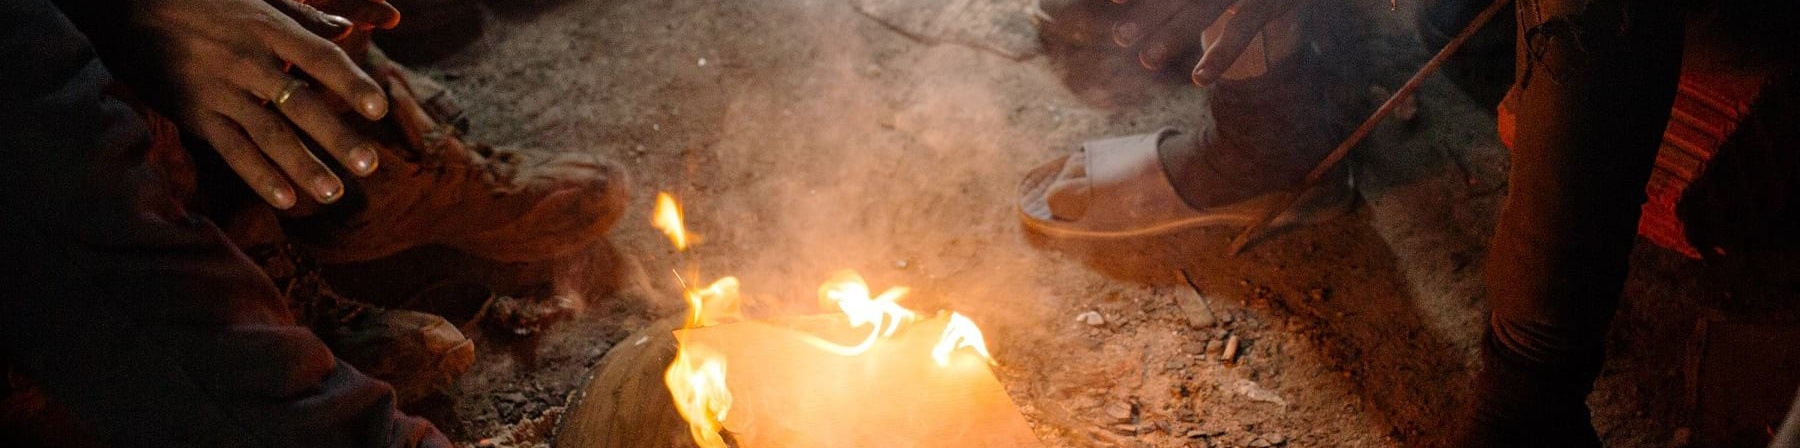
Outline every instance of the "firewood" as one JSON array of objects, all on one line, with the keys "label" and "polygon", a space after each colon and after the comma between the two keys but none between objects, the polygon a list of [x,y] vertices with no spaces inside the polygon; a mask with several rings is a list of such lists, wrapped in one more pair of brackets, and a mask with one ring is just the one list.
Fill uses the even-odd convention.
[{"label": "firewood", "polygon": [[622,341],[608,352],[583,390],[569,407],[553,440],[556,448],[687,448],[695,446],[690,437],[687,424],[676,411],[663,377],[676,352],[676,342],[672,332],[681,326],[684,319],[680,315],[658,321]]}]

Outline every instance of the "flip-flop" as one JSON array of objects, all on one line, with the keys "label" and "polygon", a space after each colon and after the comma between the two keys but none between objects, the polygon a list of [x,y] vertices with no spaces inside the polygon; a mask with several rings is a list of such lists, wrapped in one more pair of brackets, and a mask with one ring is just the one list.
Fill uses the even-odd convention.
[{"label": "flip-flop", "polygon": [[[1162,139],[1181,134],[1175,130],[1166,128],[1152,133],[1090,141],[1083,145],[1090,198],[1085,212],[1079,219],[1065,219],[1054,216],[1048,201],[1050,190],[1070,158],[1066,156],[1034,168],[1022,181],[1017,210],[1027,228],[1050,237],[1066,239],[1119,239],[1155,236],[1191,228],[1213,226],[1246,226],[1279,201],[1279,191],[1227,205],[1196,210],[1181,199],[1163,168],[1157,150]],[[1324,185],[1307,192],[1297,205],[1270,223],[1271,230],[1326,221],[1348,212],[1354,200],[1354,191],[1347,182],[1341,185]]]}]

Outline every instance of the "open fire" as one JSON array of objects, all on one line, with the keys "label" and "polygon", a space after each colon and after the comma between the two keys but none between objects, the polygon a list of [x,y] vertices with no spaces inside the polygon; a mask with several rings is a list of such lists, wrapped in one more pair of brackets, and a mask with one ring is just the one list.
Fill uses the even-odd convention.
[{"label": "open fire", "polygon": [[[704,287],[691,287],[684,293],[689,310],[682,330],[677,331],[678,352],[663,376],[677,410],[688,424],[693,441],[703,448],[721,448],[739,445],[728,441],[732,432],[747,427],[769,428],[780,424],[756,423],[757,417],[734,413],[734,407],[746,405],[728,384],[734,367],[722,345],[741,351],[763,350],[784,356],[755,356],[753,362],[768,364],[773,358],[793,362],[813,358],[809,365],[786,367],[830,372],[833,364],[841,364],[843,375],[827,379],[835,383],[853,383],[878,375],[909,375],[917,378],[916,384],[805,384],[813,396],[824,394],[829,399],[858,399],[859,392],[871,389],[929,389],[928,383],[979,390],[983,407],[993,410],[996,400],[1010,411],[1012,407],[986,367],[993,364],[980,329],[966,316],[952,312],[925,319],[899,303],[910,291],[903,287],[891,287],[877,294],[856,271],[845,270],[834,273],[819,289],[820,308],[836,313],[773,319],[795,325],[774,324],[740,329],[734,335],[761,335],[720,339],[713,327],[743,321],[738,279],[726,276]],[[680,251],[686,251],[695,240],[685,229],[679,203],[668,193],[659,194],[653,222]],[[945,395],[952,401],[972,396],[968,391],[914,391],[933,397],[924,407],[941,407]],[[885,419],[883,412],[920,413],[912,408],[841,413],[823,417]],[[744,376],[764,378],[753,391],[767,398],[763,385],[785,381],[789,375],[764,376],[765,366]],[[851,407],[909,407],[904,403],[850,403]],[[924,336],[907,332],[914,329],[938,335],[931,344],[914,343]],[[1014,411],[998,426],[1024,428]],[[798,390],[768,401],[805,401]],[[779,413],[787,419],[805,419],[791,410]],[[795,441],[792,434],[762,440]],[[868,373],[869,366],[885,366],[886,372]],[[845,389],[840,393],[819,392],[835,388]],[[709,343],[705,331],[715,331]],[[838,362],[817,357],[840,357]]]}]

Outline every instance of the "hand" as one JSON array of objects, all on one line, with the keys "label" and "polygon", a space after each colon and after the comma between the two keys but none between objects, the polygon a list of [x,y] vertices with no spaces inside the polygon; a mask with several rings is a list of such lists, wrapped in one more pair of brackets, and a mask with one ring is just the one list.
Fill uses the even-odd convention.
[{"label": "hand", "polygon": [[332,203],[343,196],[344,183],[306,147],[290,121],[352,173],[362,177],[375,171],[379,162],[372,144],[349,126],[331,104],[349,104],[363,117],[375,121],[386,114],[388,105],[382,89],[324,36],[344,35],[357,25],[343,17],[328,15],[291,0],[146,0],[136,1],[129,26],[138,38],[124,45],[140,45],[150,67],[140,70],[160,91],[164,110],[184,127],[209,142],[231,168],[268,203],[282,210],[297,205],[296,185],[320,203]]},{"label": "hand", "polygon": [[1114,42],[1122,47],[1139,48],[1139,61],[1147,67],[1156,68],[1168,64],[1185,48],[1200,45],[1202,32],[1223,17],[1230,16],[1219,38],[1205,48],[1203,55],[1191,72],[1193,82],[1199,85],[1211,85],[1235,62],[1266,24],[1306,0],[1111,0],[1120,4],[1132,3],[1126,17],[1113,28]]},{"label": "hand", "polygon": [[302,0],[302,3],[323,13],[348,19],[359,29],[391,29],[399,24],[401,17],[400,12],[384,0]]}]

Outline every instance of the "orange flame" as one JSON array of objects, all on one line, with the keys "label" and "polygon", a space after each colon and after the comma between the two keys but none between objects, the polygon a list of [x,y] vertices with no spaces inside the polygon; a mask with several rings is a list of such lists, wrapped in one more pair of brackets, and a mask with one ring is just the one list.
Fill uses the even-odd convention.
[{"label": "orange flame", "polygon": [[734,277],[726,277],[718,280],[705,288],[687,291],[685,295],[689,308],[689,317],[684,328],[699,328],[741,319],[741,304],[739,292],[739,281]]},{"label": "orange flame", "polygon": [[685,229],[682,210],[679,205],[671,194],[664,192],[659,192],[656,207],[652,220],[652,225],[664,232],[680,252],[687,249],[690,236]]},{"label": "orange flame", "polygon": [[[726,384],[726,357],[712,350],[678,341],[676,357],[664,374],[665,384],[669,389],[678,412],[689,423],[691,435],[701,448],[727,448],[722,435],[724,421],[732,404],[732,395]],[[697,328],[741,319],[739,288],[739,281],[733,277],[725,277],[704,288],[688,290],[684,294],[690,309],[684,328]]]},{"label": "orange flame", "polygon": [[932,357],[940,367],[947,367],[949,363],[949,357],[958,348],[971,348],[986,361],[992,364],[992,359],[986,347],[985,341],[979,328],[969,319],[959,313],[952,312],[948,323],[939,341],[933,348]]},{"label": "orange flame", "polygon": [[[663,376],[677,410],[689,424],[691,436],[700,448],[727,448],[724,423],[733,404],[733,396],[726,383],[727,356],[715,350],[678,340],[677,353]],[[917,313],[898,304],[910,289],[893,286],[872,297],[870,286],[853,269],[835,272],[819,289],[821,307],[842,312],[851,328],[870,327],[868,336],[855,346],[844,346],[814,336],[806,340],[816,347],[843,356],[854,356],[867,352],[883,339],[891,337],[902,327],[919,319]],[[700,328],[742,319],[739,281],[733,277],[724,277],[703,288],[691,288],[683,293],[689,309],[683,328]],[[951,312],[947,325],[930,355],[940,367],[948,367],[953,353],[966,347],[988,362],[993,363],[980,330],[968,317]],[[679,251],[685,251],[695,237],[684,229],[681,207],[669,193],[659,193],[652,223],[666,234]]]},{"label": "orange flame", "polygon": [[835,306],[848,317],[848,322],[853,329],[867,325],[872,326],[869,335],[857,346],[844,346],[817,339],[808,339],[814,346],[844,356],[851,356],[863,353],[872,348],[879,338],[891,337],[901,325],[915,321],[918,315],[896,303],[910,290],[902,287],[891,288],[871,299],[869,288],[861,276],[853,270],[843,270],[835,273],[820,289],[821,305],[825,307]]},{"label": "orange flame", "polygon": [[728,447],[723,436],[723,423],[732,405],[732,395],[726,384],[726,364],[724,355],[699,347],[691,347],[683,344],[677,352],[676,357],[664,377],[678,411],[689,424],[690,434],[701,448],[724,448]]}]

